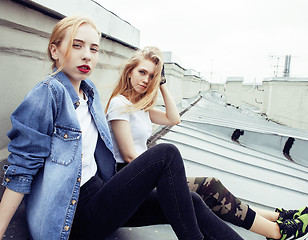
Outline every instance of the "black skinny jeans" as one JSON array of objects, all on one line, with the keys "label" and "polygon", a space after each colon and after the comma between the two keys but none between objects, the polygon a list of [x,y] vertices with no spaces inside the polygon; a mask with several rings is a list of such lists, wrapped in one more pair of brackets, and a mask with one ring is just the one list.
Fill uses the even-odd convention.
[{"label": "black skinny jeans", "polygon": [[72,228],[70,239],[103,239],[109,235],[118,228],[122,226],[140,226],[170,223],[179,240],[180,239],[188,239],[192,240],[207,239],[226,239],[230,240],[242,238],[212,212],[206,205],[198,194],[189,191],[186,180],[184,165],[180,154],[177,148],[170,144],[159,144],[141,155],[106,183],[96,176],[91,179],[81,188],[81,192]]}]

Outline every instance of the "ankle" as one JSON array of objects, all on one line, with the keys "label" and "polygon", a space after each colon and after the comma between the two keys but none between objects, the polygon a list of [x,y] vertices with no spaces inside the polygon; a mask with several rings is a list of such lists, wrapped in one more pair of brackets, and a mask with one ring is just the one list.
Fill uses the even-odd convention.
[{"label": "ankle", "polygon": [[275,229],[273,232],[273,235],[271,237],[274,239],[281,239],[280,227],[279,226],[277,222],[273,223],[275,224],[274,230]]},{"label": "ankle", "polygon": [[[275,222],[279,219],[280,213],[278,212],[274,212],[273,215],[273,219],[272,217],[271,221]],[[277,225],[278,225],[278,224],[277,223]]]}]

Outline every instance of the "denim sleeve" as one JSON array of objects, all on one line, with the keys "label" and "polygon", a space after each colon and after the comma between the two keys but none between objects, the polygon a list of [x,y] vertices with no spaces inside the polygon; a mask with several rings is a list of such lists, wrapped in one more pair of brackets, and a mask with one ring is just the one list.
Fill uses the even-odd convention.
[{"label": "denim sleeve", "polygon": [[51,86],[45,83],[40,83],[30,92],[11,116],[12,128],[8,133],[8,137],[12,140],[8,145],[8,149],[11,153],[8,158],[10,165],[6,167],[3,185],[4,186],[14,191],[26,194],[30,192],[32,180],[35,175],[42,166],[43,166],[45,158],[49,156],[50,152],[51,136],[53,129],[53,122],[57,112],[55,92],[51,87]]}]

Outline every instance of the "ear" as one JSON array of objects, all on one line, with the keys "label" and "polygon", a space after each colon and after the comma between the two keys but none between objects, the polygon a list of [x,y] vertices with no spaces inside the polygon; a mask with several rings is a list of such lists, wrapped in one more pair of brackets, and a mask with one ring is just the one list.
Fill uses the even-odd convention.
[{"label": "ear", "polygon": [[56,62],[59,58],[57,50],[57,46],[55,44],[51,44],[49,48],[50,54],[52,58],[53,58]]}]

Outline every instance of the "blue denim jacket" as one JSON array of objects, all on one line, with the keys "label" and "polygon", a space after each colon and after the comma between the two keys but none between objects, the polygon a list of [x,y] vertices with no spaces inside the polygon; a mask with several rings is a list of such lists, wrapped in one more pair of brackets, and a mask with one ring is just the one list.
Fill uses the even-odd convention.
[{"label": "blue denim jacket", "polygon": [[[79,98],[70,81],[61,71],[57,75],[50,76],[40,83],[36,85],[12,115],[11,119],[13,127],[8,135],[11,140],[7,148],[11,153],[8,160],[11,165],[6,168],[3,185],[11,190],[25,194],[27,217],[29,229],[32,238],[36,240],[57,239],[68,239],[79,195],[81,172],[82,134],[75,110],[79,105]],[[110,134],[98,93],[93,83],[89,80],[81,81],[81,87],[89,99],[88,104],[91,113],[99,133],[95,154],[95,158],[98,166],[98,172],[104,181],[108,181],[115,173],[115,163],[112,142]]]}]

